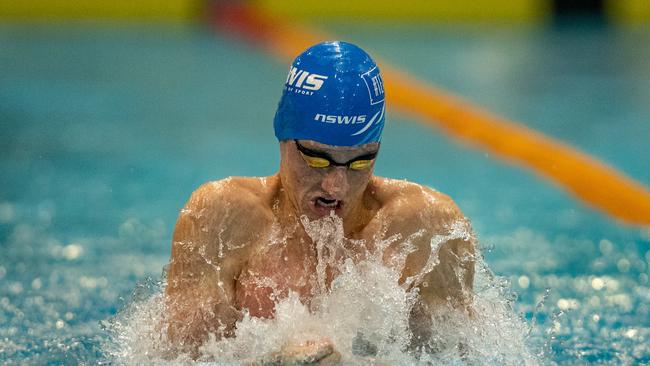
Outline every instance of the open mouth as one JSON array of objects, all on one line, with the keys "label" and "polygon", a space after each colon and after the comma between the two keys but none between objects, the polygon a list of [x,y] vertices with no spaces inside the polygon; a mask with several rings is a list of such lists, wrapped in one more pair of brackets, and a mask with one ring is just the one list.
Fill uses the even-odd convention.
[{"label": "open mouth", "polygon": [[335,210],[340,208],[342,204],[342,201],[334,199],[330,199],[322,197],[318,197],[315,201],[315,205],[318,207],[321,207],[329,209],[333,209]]}]

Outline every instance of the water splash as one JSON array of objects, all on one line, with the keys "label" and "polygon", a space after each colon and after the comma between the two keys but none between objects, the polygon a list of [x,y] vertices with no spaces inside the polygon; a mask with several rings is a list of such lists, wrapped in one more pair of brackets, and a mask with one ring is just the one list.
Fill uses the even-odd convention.
[{"label": "water splash", "polygon": [[[302,303],[298,294],[291,291],[276,302],[274,319],[256,318],[245,312],[242,320],[237,323],[235,337],[222,339],[212,336],[200,349],[199,362],[222,364],[260,364],[278,362],[278,351],[287,345],[328,340],[340,355],[340,363],[348,365],[386,364],[395,365],[430,364],[539,364],[542,356],[527,344],[530,327],[513,309],[514,298],[509,289],[509,283],[493,275],[480,255],[476,255],[475,295],[471,305],[473,316],[444,306],[429,316],[430,325],[425,339],[413,335],[413,314],[418,308],[418,287],[412,285],[421,283],[423,275],[438,263],[438,248],[446,241],[460,238],[469,239],[472,235],[468,222],[460,221],[453,224],[446,235],[434,236],[431,240],[431,253],[422,272],[399,283],[406,256],[412,249],[411,241],[423,233],[417,232],[407,237],[377,235],[372,244],[345,238],[341,219],[333,215],[319,220],[301,219],[301,224],[314,243],[317,255],[316,276],[312,302],[307,305]],[[194,361],[186,354],[174,354],[170,352],[162,319],[165,309],[163,290],[166,284],[164,280],[158,283],[142,285],[124,309],[106,325],[113,336],[106,352],[118,364],[188,364]],[[404,254],[386,265],[383,254],[389,245],[400,245]],[[365,255],[357,256],[346,253],[350,244],[366,250]],[[336,275],[328,284],[328,268],[334,268]]]}]

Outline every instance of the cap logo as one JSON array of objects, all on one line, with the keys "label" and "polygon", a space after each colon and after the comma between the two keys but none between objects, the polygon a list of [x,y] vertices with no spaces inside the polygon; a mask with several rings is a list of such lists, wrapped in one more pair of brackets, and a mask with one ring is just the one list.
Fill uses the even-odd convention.
[{"label": "cap logo", "polygon": [[314,119],[315,121],[319,121],[324,123],[339,124],[346,124],[344,125],[353,124],[358,124],[365,123],[366,115],[355,115],[351,116],[341,115],[335,115],[315,114]]},{"label": "cap logo", "polygon": [[378,69],[375,65],[375,67],[363,74],[361,76],[365,83],[367,87],[370,99],[370,104],[373,105],[383,102],[385,97],[384,90],[383,81]]},{"label": "cap logo", "polygon": [[286,81],[286,86],[291,87],[299,88],[307,90],[314,91],[321,89],[325,80],[328,79],[328,76],[311,73],[304,70],[300,70],[292,66],[289,71]]},{"label": "cap logo", "polygon": [[383,105],[381,109],[381,110],[376,113],[365,126],[356,132],[350,135],[353,136],[359,135],[367,131],[373,124],[374,123],[381,123],[382,119],[384,115],[384,111],[385,107]]}]

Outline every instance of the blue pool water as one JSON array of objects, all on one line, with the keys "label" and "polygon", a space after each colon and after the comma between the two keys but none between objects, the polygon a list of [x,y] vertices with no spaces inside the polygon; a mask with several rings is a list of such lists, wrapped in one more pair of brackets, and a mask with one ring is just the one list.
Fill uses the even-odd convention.
[{"label": "blue pool water", "polygon": [[[275,173],[280,158],[270,125],[287,67],[255,48],[201,28],[99,24],[57,25],[5,25],[0,25],[0,363],[48,364],[111,363],[106,350],[108,321],[133,297],[144,298],[152,292],[146,278],[158,279],[169,258],[171,235],[176,216],[192,190],[203,182],[232,175],[261,176]],[[515,297],[514,310],[528,320],[531,330],[527,343],[541,351],[542,364],[650,364],[650,284],[650,229],[631,228],[589,207],[539,176],[390,111],[376,174],[423,183],[451,195],[471,220],[491,271],[508,281]],[[480,27],[449,28],[404,26],[398,29],[325,25],[328,29],[421,78],[441,86],[487,108],[580,148],[650,186],[650,70],[648,66],[650,33],[649,29],[556,29]]]}]

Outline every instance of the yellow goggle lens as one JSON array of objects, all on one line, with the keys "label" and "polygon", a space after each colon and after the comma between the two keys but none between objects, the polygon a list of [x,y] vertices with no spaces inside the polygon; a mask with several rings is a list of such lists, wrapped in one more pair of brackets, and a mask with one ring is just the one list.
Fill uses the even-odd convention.
[{"label": "yellow goggle lens", "polygon": [[362,170],[367,168],[372,164],[373,160],[358,160],[353,162],[349,165],[350,169],[357,170]]},{"label": "yellow goggle lens", "polygon": [[312,157],[302,154],[302,155],[304,159],[310,167],[317,168],[324,168],[330,166],[330,162],[326,159],[318,157]]}]

